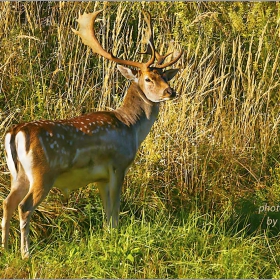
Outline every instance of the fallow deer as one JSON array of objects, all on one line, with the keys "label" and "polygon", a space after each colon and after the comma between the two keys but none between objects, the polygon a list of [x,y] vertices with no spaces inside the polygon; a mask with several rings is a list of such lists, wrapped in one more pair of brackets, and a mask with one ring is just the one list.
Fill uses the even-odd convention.
[{"label": "fallow deer", "polygon": [[[165,56],[160,55],[155,49],[153,38],[150,13],[143,16],[148,26],[149,43],[146,51],[151,57],[146,63],[142,63],[118,58],[102,48],[95,35],[94,28],[95,19],[101,11],[88,14],[84,13],[78,17],[79,31],[73,30],[92,51],[109,60],[116,62],[119,70],[126,78],[132,81],[121,106],[113,111],[104,111],[94,112],[70,119],[51,121],[47,120],[30,122],[19,124],[8,131],[5,137],[5,153],[8,167],[11,174],[11,191],[3,203],[2,236],[2,246],[7,249],[10,220],[17,206],[19,213],[21,236],[21,250],[22,258],[29,258],[29,227],[31,216],[34,211],[47,195],[52,187],[58,187],[66,196],[71,191],[95,182],[100,192],[102,202],[108,222],[114,227],[118,225],[121,190],[125,174],[132,163],[140,145],[149,132],[158,115],[159,109],[159,102],[172,99],[176,96],[176,92],[167,83],[174,77],[178,69],[162,70],[174,64],[181,56],[183,51],[175,58],[169,62],[164,62]],[[120,65],[132,66],[135,70]],[[157,63],[153,65],[157,58]]]}]

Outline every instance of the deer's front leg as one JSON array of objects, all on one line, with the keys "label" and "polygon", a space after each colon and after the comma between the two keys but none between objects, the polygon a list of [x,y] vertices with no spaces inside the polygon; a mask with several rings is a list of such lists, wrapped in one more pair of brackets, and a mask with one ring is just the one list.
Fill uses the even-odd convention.
[{"label": "deer's front leg", "polygon": [[107,220],[108,224],[111,224],[114,228],[118,226],[120,207],[120,202],[122,186],[124,178],[124,172],[121,172],[123,171],[116,169],[112,168],[109,172],[109,181],[107,182],[99,182],[98,181],[97,186],[99,190],[105,213],[106,213]]}]

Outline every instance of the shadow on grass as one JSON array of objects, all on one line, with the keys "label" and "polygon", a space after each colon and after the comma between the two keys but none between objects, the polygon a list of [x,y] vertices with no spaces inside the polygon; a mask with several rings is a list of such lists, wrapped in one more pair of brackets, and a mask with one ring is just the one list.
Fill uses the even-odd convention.
[{"label": "shadow on grass", "polygon": [[246,228],[246,233],[251,234],[255,233],[259,231],[267,231],[268,236],[272,237],[278,235],[280,230],[280,204],[276,203],[271,204],[266,202],[261,202],[256,205],[253,199],[245,198],[239,200],[238,204],[236,205],[235,210],[237,218],[233,216],[231,223],[234,224],[238,220],[237,226],[239,230]]}]

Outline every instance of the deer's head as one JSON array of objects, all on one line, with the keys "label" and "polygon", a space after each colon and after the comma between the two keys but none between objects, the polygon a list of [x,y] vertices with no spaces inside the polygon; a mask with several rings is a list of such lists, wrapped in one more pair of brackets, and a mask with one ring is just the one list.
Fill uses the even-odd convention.
[{"label": "deer's head", "polygon": [[[163,70],[163,69],[172,65],[182,56],[182,50],[177,57],[169,62],[163,63],[166,57],[172,53],[161,55],[155,50],[152,28],[151,17],[149,13],[143,15],[148,27],[147,32],[148,40],[147,49],[145,53],[151,55],[151,58],[145,63],[122,59],[116,57],[112,54],[103,49],[103,48],[96,38],[94,30],[94,23],[96,18],[101,11],[98,11],[93,13],[80,15],[77,21],[79,22],[80,27],[78,31],[73,29],[74,33],[80,36],[84,44],[89,46],[96,53],[107,59],[115,62],[118,64],[118,68],[124,77],[137,83],[139,87],[150,101],[155,102],[159,102],[171,99],[176,96],[176,92],[169,86],[168,82],[175,76],[179,69],[175,69]],[[122,65],[130,66],[134,68],[129,68]],[[153,65],[156,59],[157,63]]]}]

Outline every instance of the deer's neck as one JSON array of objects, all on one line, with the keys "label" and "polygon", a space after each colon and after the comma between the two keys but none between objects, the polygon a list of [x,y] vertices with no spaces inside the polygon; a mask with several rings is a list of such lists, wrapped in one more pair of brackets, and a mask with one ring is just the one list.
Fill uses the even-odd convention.
[{"label": "deer's neck", "polygon": [[129,88],[124,99],[122,106],[115,110],[117,117],[124,123],[128,126],[131,127],[132,131],[136,133],[137,141],[139,146],[144,139],[145,139],[156,119],[158,115],[159,111],[159,104],[152,102],[146,98],[145,94],[142,91],[137,84],[133,82]]}]

